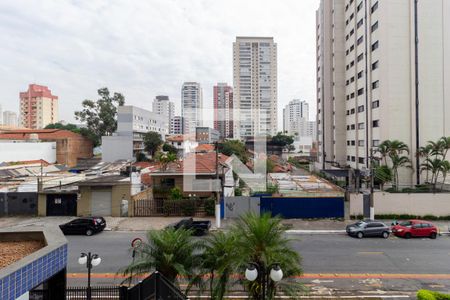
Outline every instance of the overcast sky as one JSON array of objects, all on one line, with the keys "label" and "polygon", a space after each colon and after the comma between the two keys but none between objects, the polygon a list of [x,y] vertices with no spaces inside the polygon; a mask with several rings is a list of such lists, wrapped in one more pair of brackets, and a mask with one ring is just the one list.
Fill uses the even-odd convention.
[{"label": "overcast sky", "polygon": [[199,81],[203,88],[205,108],[212,108],[212,87],[217,82],[227,82],[232,86],[232,44],[236,36],[273,36],[278,46],[278,92],[279,131],[282,127],[282,108],[295,97],[310,102],[310,116],[315,119],[315,13],[320,0],[147,0],[143,1],[93,0],[82,1],[54,0],[37,1],[15,0],[0,2],[0,84],[1,90],[0,103],[4,110],[19,111],[19,91],[25,91],[29,83],[46,84],[60,99],[60,119],[73,122],[73,112],[81,108],[81,101],[87,98],[96,99],[96,89],[107,86],[110,90],[124,93],[127,103],[151,110],[151,103],[155,95],[167,95],[175,102],[177,113],[180,113],[180,90],[183,81]]}]

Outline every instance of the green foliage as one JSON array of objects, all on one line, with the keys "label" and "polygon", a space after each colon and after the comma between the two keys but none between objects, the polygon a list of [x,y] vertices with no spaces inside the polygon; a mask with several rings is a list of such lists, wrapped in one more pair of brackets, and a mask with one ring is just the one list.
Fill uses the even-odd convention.
[{"label": "green foliage", "polygon": [[120,93],[115,93],[111,96],[109,91],[106,87],[98,90],[99,99],[95,101],[86,99],[82,103],[83,110],[75,112],[75,119],[85,123],[87,129],[92,133],[92,137],[95,138],[94,143],[95,146],[100,145],[102,136],[109,136],[117,130],[117,107],[125,105],[125,97]]},{"label": "green foliage", "polygon": [[162,150],[166,152],[172,153],[173,154],[177,154],[178,151],[177,148],[169,144],[165,143],[166,144],[163,144]]},{"label": "green foliage", "polygon": [[241,141],[237,140],[228,140],[218,144],[218,148],[219,152],[224,154],[228,156],[236,155],[239,159],[241,161],[245,164],[248,160],[248,157],[245,146]]},{"label": "green foliage", "polygon": [[215,205],[216,201],[213,197],[206,199],[205,203],[204,204],[204,208],[207,216],[214,216],[215,214]]},{"label": "green foliage", "polygon": [[273,136],[269,142],[271,145],[275,145],[283,147],[288,147],[288,146],[293,144],[294,140],[292,136],[288,136],[280,132],[276,134],[278,135]]},{"label": "green foliage", "polygon": [[183,275],[192,278],[196,267],[201,263],[201,258],[199,253],[203,247],[201,242],[194,240],[191,236],[192,232],[182,229],[165,229],[157,231],[149,231],[147,234],[147,242],[144,242],[137,250],[136,260],[128,266],[119,271],[125,275],[143,275],[154,271],[158,271],[164,275],[170,281],[176,283],[177,275]]},{"label": "green foliage", "polygon": [[404,167],[413,169],[409,157],[401,154],[405,153],[409,154],[409,150],[408,146],[404,143],[398,140],[384,140],[378,147],[376,152],[380,154],[385,167],[379,170],[385,174],[380,174],[381,176],[388,175],[387,170],[389,167],[387,158],[389,157],[392,171],[392,178],[394,189],[397,190],[399,185],[399,180],[398,169]]},{"label": "green foliage", "polygon": [[139,152],[136,155],[136,161],[139,162],[144,162],[148,161],[147,156],[146,157],[145,153]]},{"label": "green foliage", "polygon": [[392,170],[386,165],[382,165],[380,166],[375,167],[374,172],[374,180],[375,184],[377,184],[381,186],[381,190],[383,190],[384,183],[391,182],[393,178]]},{"label": "green foliage", "polygon": [[438,292],[427,290],[419,290],[417,294],[417,299],[420,300],[450,300],[450,295],[444,294]]},{"label": "green foliage", "polygon": [[[438,141],[434,142],[433,141],[429,141],[426,146],[421,147],[416,155],[417,155],[423,159],[420,168],[420,172],[426,172],[426,182],[432,184],[434,193],[437,191],[437,185],[439,176],[442,175],[441,188],[441,192],[444,187],[445,181],[450,170],[450,162],[446,160],[447,154],[450,148],[450,137],[441,137]],[[431,172],[431,178],[429,177]]]},{"label": "green foliage", "polygon": [[163,143],[163,139],[162,141],[160,134],[156,132],[151,131],[146,133],[145,134],[143,138],[145,149],[152,157]]},{"label": "green foliage", "polygon": [[156,160],[159,161],[159,162],[161,166],[161,170],[163,171],[167,170],[168,164],[177,160],[177,155],[173,153],[164,153],[162,152],[157,155]]},{"label": "green foliage", "polygon": [[235,196],[242,196],[242,189],[240,188],[235,188]]},{"label": "green foliage", "polygon": [[170,190],[170,199],[173,200],[181,200],[183,198],[183,194],[180,188],[176,187],[175,187]]}]

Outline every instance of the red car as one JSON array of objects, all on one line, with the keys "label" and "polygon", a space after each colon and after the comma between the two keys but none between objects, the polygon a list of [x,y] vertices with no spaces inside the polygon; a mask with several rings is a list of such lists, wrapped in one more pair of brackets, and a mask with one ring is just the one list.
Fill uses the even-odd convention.
[{"label": "red car", "polygon": [[393,234],[399,237],[403,237],[408,239],[412,237],[428,237],[434,239],[437,237],[438,231],[437,227],[431,223],[426,221],[420,220],[407,220],[409,221],[404,221],[398,224],[393,225],[391,229]]}]

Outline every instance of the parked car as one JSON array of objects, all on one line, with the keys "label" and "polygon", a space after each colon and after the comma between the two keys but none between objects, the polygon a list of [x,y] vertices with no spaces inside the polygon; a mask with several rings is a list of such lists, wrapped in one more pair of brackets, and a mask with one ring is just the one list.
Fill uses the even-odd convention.
[{"label": "parked car", "polygon": [[166,228],[173,228],[177,229],[182,228],[193,231],[193,235],[200,236],[207,234],[211,226],[211,221],[208,220],[194,221],[193,218],[185,218],[187,219],[183,219],[176,223],[168,225]]},{"label": "parked car", "polygon": [[60,228],[64,234],[83,234],[89,236],[99,232],[103,231],[106,226],[106,220],[102,217],[81,217],[83,218],[78,218],[71,221],[65,224],[59,225]]},{"label": "parked car", "polygon": [[425,221],[421,220],[408,220],[400,223],[393,224],[392,229],[393,234],[399,237],[403,237],[408,239],[412,237],[431,237],[429,238],[434,239],[437,237],[438,231],[437,227],[430,222]]},{"label": "parked car", "polygon": [[368,237],[379,237],[388,238],[390,234],[390,227],[383,223],[383,222],[371,220],[362,220],[350,225],[349,224],[346,228],[347,235],[359,238]]}]

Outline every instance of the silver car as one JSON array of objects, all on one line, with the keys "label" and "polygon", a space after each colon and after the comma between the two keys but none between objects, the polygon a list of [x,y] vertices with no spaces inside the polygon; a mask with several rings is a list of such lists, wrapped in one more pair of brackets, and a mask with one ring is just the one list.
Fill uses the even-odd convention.
[{"label": "silver car", "polygon": [[390,234],[390,227],[383,223],[383,222],[371,220],[362,220],[350,225],[349,224],[346,228],[347,235],[359,238],[368,237],[379,237],[388,238]]}]

